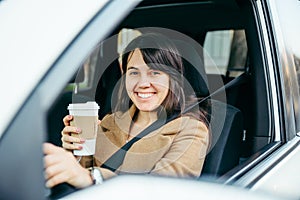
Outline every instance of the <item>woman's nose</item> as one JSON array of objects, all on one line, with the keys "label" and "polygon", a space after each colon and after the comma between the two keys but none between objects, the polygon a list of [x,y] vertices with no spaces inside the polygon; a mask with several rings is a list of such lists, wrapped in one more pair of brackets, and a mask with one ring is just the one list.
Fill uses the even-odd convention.
[{"label": "woman's nose", "polygon": [[142,87],[142,88],[146,87],[150,87],[151,86],[151,82],[150,78],[146,75],[142,75],[142,77],[141,75],[138,83],[138,87]]}]

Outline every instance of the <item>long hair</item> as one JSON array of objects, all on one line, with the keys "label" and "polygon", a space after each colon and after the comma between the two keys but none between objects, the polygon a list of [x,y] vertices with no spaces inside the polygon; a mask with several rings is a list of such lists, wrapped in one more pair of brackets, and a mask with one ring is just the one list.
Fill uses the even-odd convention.
[{"label": "long hair", "polygon": [[[197,100],[196,96],[191,94],[189,91],[187,94],[184,82],[186,81],[183,76],[184,72],[183,73],[184,68],[182,59],[178,50],[172,41],[163,35],[156,33],[145,33],[131,41],[125,49],[122,58],[122,72],[126,75],[127,65],[135,49],[140,49],[144,61],[149,68],[162,71],[170,76],[170,78],[168,94],[162,103],[160,108],[163,108],[169,118],[174,115],[179,115],[190,105],[194,104]],[[119,100],[116,107],[116,111],[126,112],[133,103],[130,99],[127,93],[125,83],[126,76],[123,75],[121,79],[120,87],[118,96]],[[197,107],[187,114],[204,122],[208,127],[208,122],[205,109],[200,109]],[[160,112],[158,109],[158,115]]]}]

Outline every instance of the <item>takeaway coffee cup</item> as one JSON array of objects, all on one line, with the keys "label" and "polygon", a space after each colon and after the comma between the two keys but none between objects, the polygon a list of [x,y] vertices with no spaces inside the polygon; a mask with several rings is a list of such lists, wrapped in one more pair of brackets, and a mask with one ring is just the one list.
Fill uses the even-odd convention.
[{"label": "takeaway coffee cup", "polygon": [[81,129],[81,133],[79,134],[73,134],[73,136],[83,138],[85,139],[85,142],[81,145],[84,147],[80,150],[74,150],[74,155],[81,156],[83,156],[94,155],[95,151],[96,138],[97,134],[98,122],[98,113],[99,107],[97,103],[93,101],[90,101],[85,103],[81,103],[69,104],[68,108],[69,112],[69,114],[73,116],[73,120],[71,122],[71,126],[75,126]]}]

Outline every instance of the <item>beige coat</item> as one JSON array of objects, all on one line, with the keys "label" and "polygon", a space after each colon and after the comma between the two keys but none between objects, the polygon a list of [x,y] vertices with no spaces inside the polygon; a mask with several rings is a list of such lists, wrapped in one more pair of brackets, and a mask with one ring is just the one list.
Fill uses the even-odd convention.
[{"label": "beige coat", "polygon": [[[126,155],[123,164],[114,172],[100,167],[104,180],[118,174],[129,173],[147,173],[158,175],[177,177],[198,177],[201,172],[208,147],[209,141],[209,137],[208,130],[203,123],[193,118],[185,116],[187,117],[181,117],[170,122],[136,142],[129,150]],[[116,113],[118,114],[107,115],[102,121],[98,130],[96,148],[96,152],[94,158],[95,165],[99,167],[116,151],[125,144],[128,136],[131,119],[136,107],[132,107],[129,111],[122,114]],[[81,163],[85,163],[87,160],[83,159]]]}]

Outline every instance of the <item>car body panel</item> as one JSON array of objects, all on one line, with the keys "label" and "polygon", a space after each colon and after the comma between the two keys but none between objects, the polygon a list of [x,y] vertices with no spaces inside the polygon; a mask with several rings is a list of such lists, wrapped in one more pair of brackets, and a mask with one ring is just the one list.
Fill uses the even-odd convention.
[{"label": "car body panel", "polygon": [[[300,173],[298,173],[300,166],[300,145],[299,147],[300,139],[296,138],[292,141],[291,141],[277,153],[271,157],[269,163],[272,163],[264,174],[260,179],[255,182],[251,189],[251,190],[256,191],[266,191],[271,194],[275,194],[283,198],[291,199],[295,199],[299,198]],[[277,159],[274,158],[276,155]]]},{"label": "car body panel", "polygon": [[[271,199],[269,200],[282,199],[275,196],[270,195],[263,192],[250,192],[249,190],[241,188],[223,185],[208,182],[184,180],[169,178],[145,176],[124,175],[109,181],[104,185],[94,186],[85,190],[66,196],[65,199],[76,200],[85,199],[98,199],[99,197],[107,199],[120,199],[137,200],[139,199],[150,200],[154,199],[159,200],[171,199],[178,200],[187,199],[191,200],[202,199],[212,200],[219,199],[229,200],[237,198],[245,200],[266,200]],[[117,187],[118,192],[115,191]]]},{"label": "car body panel", "polygon": [[[4,1],[0,3],[0,24],[1,28],[0,37],[1,48],[0,46],[1,64],[0,72],[1,76],[1,81],[9,83],[9,87],[2,86],[2,93],[4,98],[1,99],[0,109],[2,113],[0,116],[0,137],[9,122],[19,109],[23,101],[25,100],[55,61],[76,36],[83,28],[105,4],[106,0],[101,1],[93,0],[88,2],[78,0],[74,1],[70,0],[62,1],[45,1],[31,0],[29,1]],[[10,41],[6,38],[12,38]]]},{"label": "car body panel", "polygon": [[[40,70],[45,71],[45,75],[41,73],[41,78],[35,85],[29,84],[24,92],[28,92],[30,96],[14,100],[22,105],[20,109],[16,109],[18,113],[15,115],[15,110],[8,108],[14,118],[9,121],[9,125],[4,132],[1,132],[2,136],[0,139],[0,157],[3,161],[0,165],[0,187],[1,199],[46,199],[49,193],[45,186],[42,146],[43,142],[47,141],[47,124],[46,119],[48,110],[77,70],[82,61],[98,42],[103,39],[126,13],[138,1],[127,1],[121,0],[122,3],[127,2],[126,6],[120,7],[120,1],[116,0],[107,2],[104,7],[100,7],[94,12],[90,13],[90,19],[85,22],[88,26],[83,25],[76,35],[66,39],[70,42],[62,49],[58,48],[57,58],[51,62],[49,66],[45,66]],[[120,11],[112,18],[108,18],[112,11]],[[32,67],[32,71],[31,77],[35,75],[35,69],[38,73],[40,69]],[[0,83],[6,83],[7,79],[2,79]],[[100,26],[105,26],[105,29],[99,30]],[[40,54],[44,56],[47,61],[47,54]],[[19,85],[18,81],[11,84]],[[97,20],[93,19],[97,14]],[[19,64],[16,68],[22,68]],[[35,39],[31,42],[38,42]],[[35,58],[32,54],[30,58]],[[19,70],[14,69],[14,72]],[[5,71],[12,73],[11,71]]]}]

